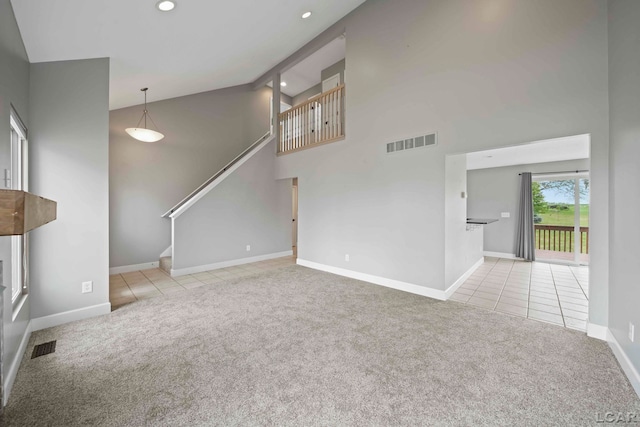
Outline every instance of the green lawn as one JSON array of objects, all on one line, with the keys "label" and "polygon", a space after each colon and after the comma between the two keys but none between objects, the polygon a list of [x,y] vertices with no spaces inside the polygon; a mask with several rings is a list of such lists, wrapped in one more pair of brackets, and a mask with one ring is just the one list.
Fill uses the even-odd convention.
[{"label": "green lawn", "polygon": [[[540,225],[551,225],[574,226],[574,205],[567,205],[567,209],[550,209],[545,213],[537,213],[538,216],[542,217],[542,222],[538,223]],[[589,227],[589,204],[580,204],[580,227]]]}]

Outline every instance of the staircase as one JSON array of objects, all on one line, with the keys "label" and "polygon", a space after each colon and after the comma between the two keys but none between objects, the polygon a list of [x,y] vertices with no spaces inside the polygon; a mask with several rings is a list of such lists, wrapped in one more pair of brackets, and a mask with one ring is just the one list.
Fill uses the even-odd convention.
[{"label": "staircase", "polygon": [[[162,217],[171,220],[171,245],[160,256],[159,268],[171,275],[176,276],[255,261],[259,258],[267,259],[276,255],[283,256],[282,244],[266,234],[268,229],[281,230],[277,224],[281,215],[274,220],[274,213],[283,211],[273,207],[282,200],[281,183],[277,184],[273,170],[275,163],[276,146],[274,137],[268,132],[252,144],[224,167],[165,213]],[[230,197],[228,192],[231,187],[239,196]],[[268,227],[254,227],[258,224],[268,224]],[[287,227],[290,228],[291,219],[287,217]],[[199,246],[194,248],[192,242]],[[239,230],[232,233],[228,230]]]},{"label": "staircase", "polygon": [[223,179],[222,175],[224,174],[254,151],[271,136],[271,132],[267,132],[245,150],[232,160],[219,171],[192,192],[169,210],[162,215],[163,218],[169,218],[180,209],[191,203],[193,203],[206,193],[202,193],[213,184],[215,184],[216,180]]}]

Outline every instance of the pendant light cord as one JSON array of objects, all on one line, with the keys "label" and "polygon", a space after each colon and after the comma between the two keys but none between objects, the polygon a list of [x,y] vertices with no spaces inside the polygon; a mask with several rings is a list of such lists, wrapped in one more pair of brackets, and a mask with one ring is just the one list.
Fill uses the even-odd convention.
[{"label": "pendant light cord", "polygon": [[145,128],[147,128],[147,124],[146,120],[147,114],[147,88],[145,88],[144,90],[143,88],[144,96],[144,100],[145,98],[144,105],[144,112],[145,124]]},{"label": "pendant light cord", "polygon": [[144,120],[144,128],[148,130],[147,123],[147,116],[155,128],[156,129],[158,129],[158,127],[155,123],[152,118],[148,113],[147,108],[147,92],[148,88],[144,88],[140,90],[144,92],[144,107],[143,114],[135,127],[139,127],[140,123]]}]

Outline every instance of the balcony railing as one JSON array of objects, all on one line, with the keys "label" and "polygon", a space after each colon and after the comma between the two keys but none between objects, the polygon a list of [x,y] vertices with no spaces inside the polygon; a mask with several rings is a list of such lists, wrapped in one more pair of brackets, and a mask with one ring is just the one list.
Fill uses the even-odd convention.
[{"label": "balcony railing", "polygon": [[302,104],[284,112],[279,115],[280,129],[280,137],[278,147],[278,154],[285,154],[343,139],[345,135],[344,128],[344,107],[345,85],[343,84],[308,100]]},{"label": "balcony railing", "polygon": [[[535,224],[535,235],[536,249],[563,252],[576,252],[574,235],[575,231],[574,227],[569,226],[539,225]],[[580,227],[580,253],[588,254],[588,248],[589,240],[588,235],[589,231],[589,227]]]}]

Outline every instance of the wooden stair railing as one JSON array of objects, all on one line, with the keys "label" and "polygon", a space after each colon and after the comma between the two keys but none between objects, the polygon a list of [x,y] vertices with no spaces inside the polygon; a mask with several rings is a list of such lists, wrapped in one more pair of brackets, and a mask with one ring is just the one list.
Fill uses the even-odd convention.
[{"label": "wooden stair railing", "polygon": [[336,141],[345,138],[344,122],[345,85],[343,84],[316,96],[301,104],[291,109],[279,114],[280,136],[278,143],[278,154],[285,154]]},{"label": "wooden stair railing", "polygon": [[219,171],[207,180],[169,210],[162,215],[163,218],[167,218],[173,213],[187,203],[210,184],[216,180],[230,168],[249,154],[267,139],[271,136],[271,132],[267,132],[261,137],[228,163]]}]

